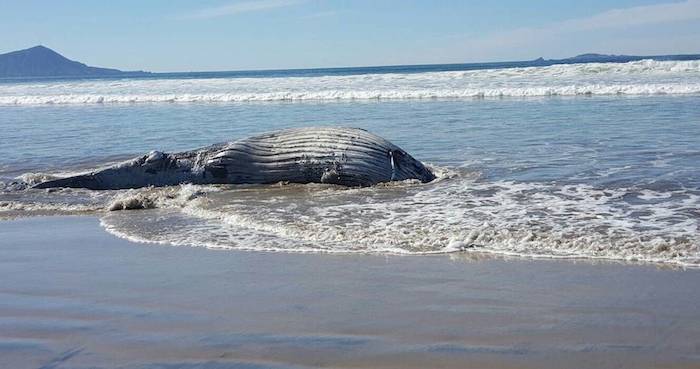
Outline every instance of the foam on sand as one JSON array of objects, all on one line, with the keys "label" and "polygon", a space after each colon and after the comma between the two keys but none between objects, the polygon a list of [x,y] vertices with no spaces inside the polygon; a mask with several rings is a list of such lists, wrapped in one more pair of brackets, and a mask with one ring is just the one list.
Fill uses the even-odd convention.
[{"label": "foam on sand", "polygon": [[[92,191],[80,189],[54,189],[50,191],[31,189],[3,192],[3,200],[0,204],[0,218],[40,215],[92,213],[101,217],[101,223],[108,232],[133,241],[227,249],[297,252],[419,254],[465,252],[477,252],[530,257],[606,259],[649,262],[695,267],[700,267],[700,237],[698,231],[700,191],[680,187],[626,187],[604,188],[582,183],[528,182],[482,179],[479,172],[431,166],[438,179],[425,185],[414,181],[393,182],[365,188],[351,188],[321,184],[293,184],[226,186],[200,186],[192,185],[113,191]],[[23,176],[29,182],[47,177],[40,173]],[[108,210],[148,209],[135,211],[108,211]]]},{"label": "foam on sand", "polygon": [[[683,191],[656,191],[631,188],[600,189],[584,184],[563,186],[545,183],[485,182],[465,175],[426,185],[406,183],[388,187],[350,189],[317,185],[291,185],[280,187],[233,188],[198,198],[174,209],[152,213],[109,214],[101,222],[110,232],[132,240],[179,245],[192,245],[223,249],[239,249],[269,251],[420,254],[471,251],[546,258],[594,258],[665,263],[688,266],[700,266],[700,257],[697,218],[693,213],[700,203],[700,194]],[[175,230],[167,224],[178,224]],[[139,222],[133,217],[145,217]]]}]

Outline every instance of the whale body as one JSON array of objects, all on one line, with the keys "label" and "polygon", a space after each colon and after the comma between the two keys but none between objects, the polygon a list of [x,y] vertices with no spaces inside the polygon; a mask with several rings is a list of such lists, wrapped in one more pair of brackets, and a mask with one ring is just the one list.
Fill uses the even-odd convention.
[{"label": "whale body", "polygon": [[105,168],[88,173],[39,183],[34,188],[68,187],[101,190],[125,189],[153,186],[167,186],[185,183],[200,184],[267,184],[280,182],[301,183],[324,183],[348,186],[370,186],[378,183],[411,179],[428,182],[436,178],[434,174],[420,162],[397,146],[383,138],[358,128],[307,127],[270,132],[240,140],[179,153],[165,153],[157,151]]}]

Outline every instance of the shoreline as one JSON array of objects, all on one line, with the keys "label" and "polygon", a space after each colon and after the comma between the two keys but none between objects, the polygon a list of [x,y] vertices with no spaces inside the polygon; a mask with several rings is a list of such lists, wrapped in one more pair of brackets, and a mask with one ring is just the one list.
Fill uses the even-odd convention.
[{"label": "shoreline", "polygon": [[355,252],[342,250],[338,251],[297,249],[288,249],[282,250],[246,248],[230,248],[202,245],[195,245],[173,244],[167,241],[153,241],[134,237],[108,227],[101,219],[101,213],[93,210],[81,211],[68,211],[63,214],[54,210],[47,210],[46,215],[38,211],[30,215],[23,215],[0,217],[0,223],[7,222],[46,218],[94,218],[98,220],[99,228],[105,233],[129,243],[173,247],[187,247],[200,248],[212,251],[231,252],[237,252],[297,254],[311,254],[348,256],[357,255],[364,256],[419,257],[447,255],[451,258],[508,260],[519,261],[558,261],[574,263],[584,263],[595,265],[644,266],[667,270],[700,270],[700,265],[660,260],[625,259],[601,256],[563,255],[529,254],[520,254],[516,252],[482,249],[477,246],[468,247],[464,249],[444,251],[438,251],[419,253],[405,253],[384,251],[380,252],[360,251]]},{"label": "shoreline", "polygon": [[700,364],[700,294],[695,292],[700,270],[680,270],[649,265],[477,256],[471,254],[419,255],[384,255],[257,252],[138,244],[118,238],[102,230],[93,216],[57,216],[0,221],[1,252],[0,275],[4,282],[0,290],[0,366],[18,368],[46,366],[56,368],[306,368],[324,367],[351,368],[497,367],[501,368],[620,367],[692,368]]}]

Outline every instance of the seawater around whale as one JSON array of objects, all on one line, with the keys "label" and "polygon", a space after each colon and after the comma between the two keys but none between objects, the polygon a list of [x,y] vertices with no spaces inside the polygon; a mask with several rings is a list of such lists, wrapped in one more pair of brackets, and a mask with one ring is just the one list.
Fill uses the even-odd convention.
[{"label": "seawater around whale", "polygon": [[157,151],[93,172],[39,183],[34,188],[68,187],[106,190],[175,185],[184,183],[201,184],[264,184],[281,182],[300,183],[324,183],[348,186],[368,186],[384,182],[412,179],[428,182],[435,179],[435,175],[419,161],[394,144],[381,137],[357,128],[308,127],[270,132],[240,140],[179,153],[165,153]]}]

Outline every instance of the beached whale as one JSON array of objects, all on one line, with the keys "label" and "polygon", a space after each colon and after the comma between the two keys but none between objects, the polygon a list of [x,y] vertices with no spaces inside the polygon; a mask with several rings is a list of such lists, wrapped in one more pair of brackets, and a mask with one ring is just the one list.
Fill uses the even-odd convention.
[{"label": "beached whale", "polygon": [[34,188],[66,187],[105,190],[174,185],[185,183],[200,184],[265,184],[281,182],[300,183],[324,183],[348,186],[368,186],[383,182],[413,179],[428,182],[435,178],[434,174],[419,161],[392,143],[378,136],[361,129],[352,128],[309,127],[276,131],[240,140],[179,153],[165,153],[157,151],[90,173],[52,180],[37,184]]}]

